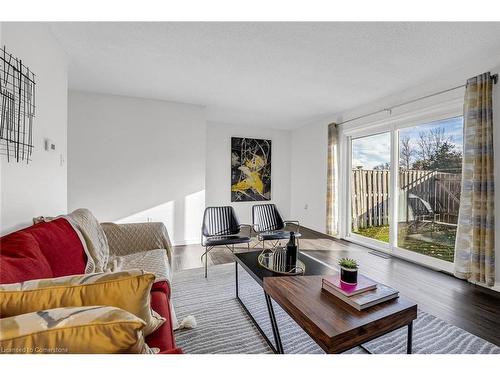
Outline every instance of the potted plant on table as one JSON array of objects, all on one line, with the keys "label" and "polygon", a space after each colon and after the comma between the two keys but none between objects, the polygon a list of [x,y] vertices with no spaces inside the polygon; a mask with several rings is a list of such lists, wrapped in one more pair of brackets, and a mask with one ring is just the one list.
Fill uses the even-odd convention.
[{"label": "potted plant on table", "polygon": [[357,282],[358,268],[358,264],[356,260],[349,258],[341,258],[339,261],[339,265],[341,269],[341,281],[348,284],[356,284]]}]

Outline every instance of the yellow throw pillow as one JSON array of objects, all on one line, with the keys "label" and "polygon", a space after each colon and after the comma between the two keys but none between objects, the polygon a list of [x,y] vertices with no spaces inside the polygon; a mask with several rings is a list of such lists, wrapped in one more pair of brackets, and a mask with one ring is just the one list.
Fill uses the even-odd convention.
[{"label": "yellow throw pillow", "polygon": [[88,306],[84,307],[62,308],[41,311],[0,319],[0,353],[25,354],[53,354],[76,353],[146,353],[151,352],[144,341],[143,330],[145,322],[134,315],[121,309],[108,306]]},{"label": "yellow throw pillow", "polygon": [[97,305],[118,307],[135,315],[146,322],[144,332],[146,336],[156,330],[166,320],[150,309],[150,291],[155,278],[153,274],[144,272],[140,270],[129,270],[125,271],[89,274],[27,281],[21,283],[0,285],[0,317],[3,318],[42,310],[66,307],[93,306]]}]

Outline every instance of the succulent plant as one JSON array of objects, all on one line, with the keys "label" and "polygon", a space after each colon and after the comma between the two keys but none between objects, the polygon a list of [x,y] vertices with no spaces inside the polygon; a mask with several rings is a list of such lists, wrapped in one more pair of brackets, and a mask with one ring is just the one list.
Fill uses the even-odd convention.
[{"label": "succulent plant", "polygon": [[341,267],[343,267],[347,269],[351,269],[353,270],[358,269],[358,264],[356,260],[349,258],[341,258],[338,263]]}]

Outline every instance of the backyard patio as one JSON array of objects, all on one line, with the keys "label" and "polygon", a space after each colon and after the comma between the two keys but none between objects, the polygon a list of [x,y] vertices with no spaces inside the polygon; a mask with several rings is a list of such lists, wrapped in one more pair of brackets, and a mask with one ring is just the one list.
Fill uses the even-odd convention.
[{"label": "backyard patio", "polygon": [[[454,262],[454,252],[456,229],[459,207],[461,174],[432,170],[401,170],[398,177],[399,187],[397,196],[398,200],[397,247],[450,262]],[[352,232],[359,235],[388,243],[390,239],[389,221],[390,177],[390,170],[367,170],[358,168],[352,170],[352,194],[351,198]]]}]

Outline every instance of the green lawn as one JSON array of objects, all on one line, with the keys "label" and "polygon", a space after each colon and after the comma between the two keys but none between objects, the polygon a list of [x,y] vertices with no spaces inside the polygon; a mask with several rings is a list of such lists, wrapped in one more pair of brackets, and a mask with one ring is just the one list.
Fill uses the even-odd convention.
[{"label": "green lawn", "polygon": [[386,226],[375,226],[367,228],[361,228],[357,230],[359,231],[354,231],[354,233],[388,243],[389,241],[389,227],[388,225]]},{"label": "green lawn", "polygon": [[[405,228],[400,230],[399,229],[398,242],[398,247],[425,255],[451,262],[454,260],[454,246],[436,242],[425,241],[409,237]],[[389,226],[375,226],[377,227],[361,228],[354,233],[388,243],[389,241]],[[452,242],[454,238],[454,234],[444,234]]]}]

